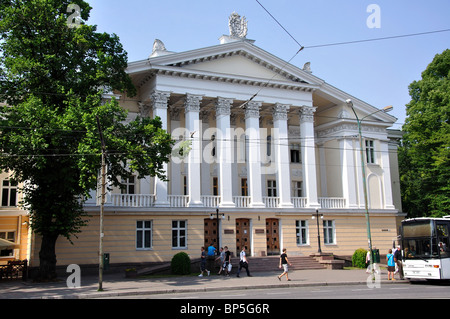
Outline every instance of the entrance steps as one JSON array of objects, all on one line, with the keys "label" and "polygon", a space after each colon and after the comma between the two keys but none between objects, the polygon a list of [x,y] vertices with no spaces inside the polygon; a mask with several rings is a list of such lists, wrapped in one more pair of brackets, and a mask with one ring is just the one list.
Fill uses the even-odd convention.
[{"label": "entrance steps", "polygon": [[[260,272],[279,271],[279,256],[270,256],[266,257],[248,257],[249,264],[249,268],[250,272]],[[312,257],[308,256],[288,256],[288,260],[293,265],[288,268],[291,270],[322,269],[325,269],[326,267],[318,261]],[[239,266],[239,258],[235,256],[232,260],[233,270],[236,270]]]}]

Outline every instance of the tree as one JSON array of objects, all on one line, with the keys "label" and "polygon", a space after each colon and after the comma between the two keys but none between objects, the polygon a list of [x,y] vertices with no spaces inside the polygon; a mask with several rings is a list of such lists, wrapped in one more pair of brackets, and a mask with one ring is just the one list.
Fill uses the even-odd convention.
[{"label": "tree", "polygon": [[[86,213],[83,209],[84,199],[89,198],[89,190],[96,189],[101,163],[101,146],[97,122],[99,118],[107,151],[107,177],[116,186],[120,186],[122,178],[126,178],[137,172],[139,178],[146,176],[157,176],[165,180],[164,163],[169,161],[173,141],[168,133],[163,130],[160,119],[139,118],[125,125],[127,115],[115,99],[105,101],[102,97],[103,92],[120,92],[133,97],[136,91],[125,69],[127,65],[127,56],[117,36],[96,32],[96,26],[90,26],[86,24],[91,8],[86,2],[79,0],[0,0],[0,99],[8,105],[0,108],[0,169],[11,171],[13,180],[23,184],[24,205],[30,212],[32,230],[42,237],[39,274],[40,280],[50,280],[56,277],[55,243],[60,236],[70,239],[77,234],[86,223]],[[75,4],[77,25],[73,28],[69,22],[70,9],[69,4]]]},{"label": "tree", "polygon": [[411,101],[407,106],[407,118],[403,128],[404,134],[402,145],[399,150],[400,171],[402,192],[402,198],[404,209],[410,217],[431,216],[438,217],[450,214],[450,125],[449,121],[450,115],[450,50],[446,49],[442,54],[437,54],[432,62],[422,74],[422,80],[414,81],[409,87]]}]

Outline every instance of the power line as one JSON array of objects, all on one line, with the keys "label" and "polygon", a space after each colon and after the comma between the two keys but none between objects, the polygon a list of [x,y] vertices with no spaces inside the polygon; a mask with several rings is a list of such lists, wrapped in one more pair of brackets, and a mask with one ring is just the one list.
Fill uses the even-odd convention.
[{"label": "power line", "polygon": [[408,34],[377,38],[350,41],[333,43],[316,45],[310,46],[306,46],[305,49],[319,48],[324,47],[342,45],[354,44],[359,43],[378,41],[385,40],[401,38],[409,37],[418,36],[437,33],[446,32],[450,31],[450,29],[444,29],[442,30],[438,30],[426,32]]}]

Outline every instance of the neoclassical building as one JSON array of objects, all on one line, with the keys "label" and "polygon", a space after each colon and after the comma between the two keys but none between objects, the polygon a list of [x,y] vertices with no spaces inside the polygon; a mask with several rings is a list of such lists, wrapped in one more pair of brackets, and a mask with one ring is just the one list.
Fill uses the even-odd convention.
[{"label": "neoclassical building", "polygon": [[[372,244],[383,252],[391,247],[397,236],[398,221],[405,215],[401,211],[397,155],[398,132],[388,130],[397,119],[311,74],[309,63],[299,68],[261,49],[248,39],[245,20],[236,24],[230,19],[230,34],[222,36],[218,45],[182,52],[169,52],[161,41],[156,40],[149,59],[129,63],[128,71],[138,91],[137,97],[131,98],[118,92],[104,98],[115,96],[123,107],[129,111],[129,121],[138,116],[160,117],[164,126],[176,141],[171,162],[166,165],[168,182],[152,177],[141,179],[134,178],[124,181],[126,190],[113,189],[107,193],[104,222],[104,252],[110,254],[110,263],[140,263],[168,261],[179,251],[186,251],[193,259],[199,256],[200,247],[213,243],[229,247],[236,255],[244,245],[251,256],[277,255],[286,247],[291,255],[308,255],[318,251],[318,234],[322,251],[342,255],[352,255],[357,248],[368,248],[363,178],[367,181],[367,199],[370,216]],[[98,193],[94,191],[85,208],[91,216],[89,224],[72,244],[60,238],[57,244],[58,265],[98,263],[99,213]],[[358,125],[352,110],[346,102],[350,99],[361,123],[366,177],[362,175]],[[32,247],[32,262],[38,263],[39,238]]]}]

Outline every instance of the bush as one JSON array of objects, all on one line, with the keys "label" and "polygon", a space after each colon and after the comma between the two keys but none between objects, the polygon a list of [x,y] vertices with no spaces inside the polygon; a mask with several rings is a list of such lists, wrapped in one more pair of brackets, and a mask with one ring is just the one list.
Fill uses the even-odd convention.
[{"label": "bush", "polygon": [[352,266],[355,267],[362,268],[366,268],[366,260],[367,250],[360,248],[355,251],[352,257]]},{"label": "bush", "polygon": [[191,273],[191,261],[188,255],[184,252],[180,252],[176,254],[175,254],[171,261],[171,270],[173,274],[183,275],[187,275]]}]

